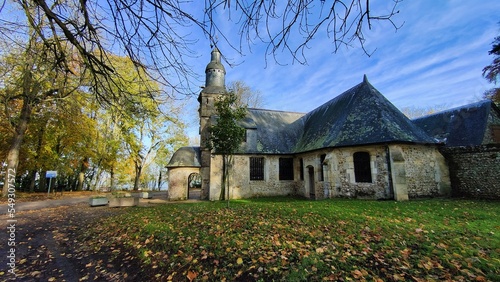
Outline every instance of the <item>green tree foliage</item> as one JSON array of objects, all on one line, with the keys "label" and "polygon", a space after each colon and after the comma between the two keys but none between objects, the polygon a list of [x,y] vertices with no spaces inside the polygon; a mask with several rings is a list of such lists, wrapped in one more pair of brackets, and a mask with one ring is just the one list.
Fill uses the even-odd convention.
[{"label": "green tree foliage", "polygon": [[[155,162],[158,152],[185,139],[184,126],[179,120],[180,108],[172,98],[164,96],[158,83],[152,80],[145,80],[146,74],[134,71],[134,63],[128,58],[114,56],[113,61],[117,72],[111,76],[114,86],[107,89],[100,89],[101,93],[111,90],[113,92],[106,96],[116,95],[112,102],[113,106],[101,109],[97,114],[101,129],[98,133],[99,146],[95,147],[98,151],[94,169],[98,178],[105,172],[109,174],[111,190],[116,188],[115,180],[126,181],[125,175],[133,175],[132,181],[134,190],[138,190],[141,184],[142,174],[149,165]],[[119,89],[127,89],[129,95],[121,96],[112,93],[121,91]],[[131,165],[134,169],[119,168],[124,163]],[[146,178],[152,178],[148,174]]]},{"label": "green tree foliage", "polygon": [[82,93],[78,94],[75,93],[71,99],[63,99],[55,100],[35,112],[28,127],[26,137],[23,143],[19,169],[21,171],[29,171],[29,190],[33,191],[35,187],[35,182],[36,172],[41,173],[47,170],[54,170],[58,171],[58,176],[59,184],[63,184],[72,188],[76,180],[75,175],[81,169],[82,156],[94,157],[93,152],[94,141],[91,137],[95,135],[96,126],[95,121],[88,116],[86,104],[86,99]]},{"label": "green tree foliage", "polygon": [[[492,44],[492,48],[489,52],[489,54],[495,56],[491,64],[487,66],[483,70],[483,75],[490,83],[494,83],[496,86],[500,79],[500,36],[497,36],[494,40]],[[495,87],[485,92],[485,97],[494,101],[495,103],[500,104],[500,87]]]},{"label": "green tree foliage", "polygon": [[[0,86],[0,101],[4,109],[4,116],[9,122],[11,136],[7,146],[7,171],[17,171],[21,147],[34,111],[39,110],[54,100],[63,99],[77,91],[81,81],[78,73],[77,64],[72,65],[71,68],[60,68],[57,64],[57,58],[53,57],[51,51],[52,45],[43,44],[37,41],[36,33],[31,32],[25,45],[19,48],[12,48],[10,53],[4,55],[1,59],[0,71],[2,79]],[[2,194],[6,196],[8,187],[4,184]]]},{"label": "green tree foliage", "polygon": [[[95,188],[101,185],[110,186],[113,190],[117,185],[135,183],[139,185],[142,169],[155,161],[158,150],[167,150],[178,143],[185,142],[184,125],[177,119],[181,108],[171,99],[164,97],[157,83],[150,81],[146,85],[133,70],[133,63],[126,58],[114,56],[118,71],[109,83],[117,86],[113,90],[118,93],[121,87],[128,89],[128,95],[110,93],[109,97],[115,97],[106,104],[99,103],[92,88],[78,87],[68,96],[37,96],[26,121],[26,129],[18,150],[18,170],[22,180],[18,182],[24,190],[34,190],[36,176],[40,174],[39,189],[44,189],[44,171],[49,170],[58,170],[58,182],[72,189]],[[11,125],[22,119],[17,115],[24,106],[23,95],[15,96],[20,86],[12,83],[1,89],[2,121],[7,126],[2,128],[1,143],[9,145],[16,134],[16,128]],[[68,78],[68,85],[75,85],[84,80],[80,78],[76,69],[73,78]],[[16,72],[4,72],[4,82],[15,81]],[[18,61],[13,60],[2,60],[4,70],[15,69],[7,63]],[[0,152],[4,159],[8,155],[9,147],[5,145]],[[160,172],[159,168],[156,175],[147,177],[158,177]],[[42,76],[33,71],[34,75]],[[76,82],[69,81],[76,78]]]},{"label": "green tree foliage", "polygon": [[222,95],[215,103],[217,115],[215,124],[209,127],[209,144],[206,145],[210,150],[214,150],[215,154],[221,154],[223,163],[221,191],[220,200],[227,199],[229,202],[229,196],[226,197],[226,184],[228,187],[229,192],[228,178],[229,180],[229,167],[232,162],[232,156],[239,148],[245,137],[246,132],[245,129],[238,125],[238,121],[242,120],[246,114],[246,108],[242,107],[233,107],[238,100],[238,98],[234,92],[230,92],[226,95]]}]

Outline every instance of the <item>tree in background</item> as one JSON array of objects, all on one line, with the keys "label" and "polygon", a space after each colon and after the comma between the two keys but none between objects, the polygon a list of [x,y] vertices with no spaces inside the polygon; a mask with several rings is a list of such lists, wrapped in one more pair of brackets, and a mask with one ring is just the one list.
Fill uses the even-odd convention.
[{"label": "tree in background", "polygon": [[[21,147],[34,111],[54,100],[63,99],[76,92],[81,84],[80,72],[77,68],[78,64],[72,64],[70,69],[62,69],[57,64],[57,58],[52,57],[51,49],[54,45],[47,45],[39,42],[36,32],[32,31],[28,36],[28,41],[19,48],[10,48],[11,52],[1,58],[0,72],[3,79],[0,85],[0,101],[3,105],[5,111],[4,116],[8,119],[11,131],[7,154],[7,165],[6,170],[10,172],[17,172]],[[3,196],[7,194],[8,185],[4,185],[2,192]]]},{"label": "tree in background", "polygon": [[[35,191],[35,182],[38,178],[38,190],[45,190],[45,170],[58,170],[58,183],[70,189],[82,190],[84,187],[96,189],[99,185],[108,185],[102,181],[109,179],[111,189],[115,189],[117,184],[130,183],[130,175],[136,175],[135,170],[129,171],[127,165],[133,167],[137,165],[142,168],[155,161],[157,150],[162,150],[182,139],[184,127],[178,120],[180,108],[175,102],[159,96],[161,92],[157,86],[156,95],[147,92],[155,88],[152,81],[147,87],[141,80],[134,78],[133,63],[125,58],[115,56],[116,66],[121,71],[116,73],[116,92],[123,86],[136,95],[121,96],[108,106],[98,103],[90,88],[77,89],[68,97],[53,97],[49,99],[38,98],[31,112],[23,140],[20,145],[18,157],[19,185],[22,190]],[[10,144],[15,132],[7,121],[19,122],[20,118],[16,115],[22,107],[23,102],[13,89],[19,89],[13,84],[12,88],[0,88],[2,110],[0,117],[7,127],[1,127],[2,135],[0,139],[3,144]],[[8,66],[9,62],[17,63],[13,56],[13,60],[3,60],[1,70],[11,70],[4,72],[3,81],[15,80],[15,67]],[[146,139],[153,136],[158,144],[151,149],[147,157],[139,162],[136,154],[149,144]],[[140,127],[146,125],[150,129],[143,137],[142,142],[138,142]],[[7,156],[9,146],[3,146],[0,150],[0,155]],[[137,151],[127,151],[128,144],[136,144]],[[140,182],[140,173],[132,181]],[[36,72],[31,73],[37,77],[44,77]],[[153,127],[156,132],[151,136]]]},{"label": "tree in background", "polygon": [[[214,153],[222,155],[222,175],[220,201],[221,200],[227,199],[229,204],[229,187],[228,183],[229,175],[229,167],[232,163],[232,156],[239,148],[245,137],[245,129],[238,125],[238,121],[242,120],[246,114],[246,108],[242,107],[236,107],[235,105],[238,99],[234,92],[230,92],[226,95],[222,95],[215,103],[216,111],[217,112],[216,123],[209,128],[209,144],[206,145],[210,150],[214,150]],[[227,188],[227,197],[226,194],[226,184]]]},{"label": "tree in background", "polygon": [[[483,75],[490,83],[494,83],[496,86],[500,79],[500,36],[497,36],[494,40],[492,44],[492,48],[489,52],[490,55],[494,55],[494,58],[491,64],[487,66],[483,69]],[[485,92],[485,97],[492,100],[497,104],[500,104],[500,87],[495,87]]]},{"label": "tree in background", "polygon": [[159,192],[165,182],[166,178],[166,167],[174,152],[175,152],[180,148],[189,144],[188,138],[184,130],[185,129],[185,125],[179,121],[175,123],[170,123],[165,126],[164,131],[168,133],[165,139],[161,142],[159,147],[157,151],[153,162],[149,168],[149,173],[156,176],[156,186]]},{"label": "tree in background", "polygon": [[235,106],[239,107],[258,108],[263,107],[263,99],[260,91],[253,89],[244,82],[242,81],[233,81],[227,86],[230,91],[234,92],[237,98],[236,103],[235,101]]},{"label": "tree in background", "polygon": [[446,110],[448,108],[446,104],[439,104],[441,105],[437,105],[426,107],[417,107],[413,106],[409,107],[405,107],[401,108],[401,112],[407,117],[410,119],[413,119],[429,115]]},{"label": "tree in background", "polygon": [[[25,139],[22,146],[23,150],[21,156],[19,170],[22,171],[26,170],[29,171],[29,191],[34,191],[37,172],[40,176],[47,170],[54,170],[58,171],[58,184],[69,188],[74,189],[77,179],[76,174],[81,168],[81,160],[82,156],[93,157],[93,138],[96,124],[88,115],[88,109],[86,105],[86,97],[80,93],[75,93],[71,99],[58,99],[46,104],[38,109],[33,115],[30,122]],[[43,181],[38,182],[43,185]]]},{"label": "tree in background", "polygon": [[[135,72],[133,63],[129,58],[113,56],[113,63],[117,71],[112,77],[114,86],[109,89],[100,89],[101,93],[108,91],[118,92],[122,89],[127,89],[129,95],[120,97],[114,101],[113,106],[102,108],[96,113],[100,129],[96,138],[100,143],[96,148],[99,152],[94,162],[94,167],[96,178],[94,182],[96,186],[103,173],[109,174],[111,191],[116,188],[115,178],[121,182],[125,179],[125,175],[119,175],[123,170],[123,164],[129,164],[133,167],[132,180],[134,190],[139,190],[143,178],[143,173],[148,166],[156,162],[157,157],[161,157],[158,152],[184,138],[184,126],[178,119],[181,108],[174,100],[167,96],[162,96],[161,86],[155,81],[143,78],[149,77],[141,72]],[[145,178],[151,178],[151,175],[146,175]]]}]

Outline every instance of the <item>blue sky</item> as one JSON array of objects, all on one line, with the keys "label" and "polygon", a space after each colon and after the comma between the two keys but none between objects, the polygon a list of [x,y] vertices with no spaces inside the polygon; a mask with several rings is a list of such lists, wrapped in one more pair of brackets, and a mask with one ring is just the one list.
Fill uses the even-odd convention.
[{"label": "blue sky", "polygon": [[[313,41],[306,53],[308,65],[292,64],[291,59],[280,61],[288,65],[277,65],[270,56],[265,64],[265,44],[251,46],[252,52],[247,52],[243,58],[230,48],[221,44],[220,49],[225,56],[237,65],[233,67],[226,66],[226,83],[239,79],[262,93],[265,108],[285,111],[308,112],[361,82],[365,73],[373,86],[399,108],[411,107],[424,108],[436,106],[450,108],[474,102],[481,99],[484,91],[492,87],[482,76],[482,69],[493,61],[493,56],[488,55],[494,37],[500,35],[500,0],[423,0],[413,1],[405,0],[399,6],[400,13],[393,18],[396,24],[405,23],[397,32],[388,24],[374,23],[372,30],[366,31],[366,48],[374,54],[369,57],[358,48],[343,48],[333,55],[330,41],[326,36],[318,37]],[[197,59],[201,75],[210,59],[210,49],[208,45],[199,50],[201,57]],[[234,34],[238,31],[229,22],[224,28]],[[188,102],[189,107],[197,106],[196,98]],[[386,2],[372,1],[373,5],[390,5]],[[190,118],[189,123],[196,122]]]},{"label": "blue sky", "polygon": [[[243,57],[220,40],[218,47],[234,66],[224,63],[227,71],[226,82],[240,80],[262,93],[264,108],[284,111],[307,112],[312,110],[361,82],[365,73],[371,83],[376,88],[398,108],[414,107],[419,108],[442,107],[451,108],[467,104],[482,99],[484,91],[493,87],[482,76],[482,69],[493,61],[493,56],[488,55],[494,37],[500,35],[500,0],[405,0],[398,5],[400,13],[393,17],[394,22],[402,27],[396,31],[389,23],[373,22],[372,30],[365,30],[366,49],[373,54],[369,58],[357,45],[352,48],[343,47],[336,53],[332,53],[333,47],[330,39],[323,33],[318,34],[306,51],[307,65],[292,62],[291,58],[285,54],[279,54],[281,65],[276,64],[273,59],[265,54],[266,44],[257,43],[245,49]],[[204,70],[210,59],[210,42],[194,29],[187,32],[199,42],[192,46],[194,59],[187,61],[200,76],[200,87],[204,82]],[[198,103],[195,95],[181,102],[186,105],[187,114],[182,117],[189,125],[188,134],[195,137],[198,133]],[[227,9],[217,18],[224,32],[238,47],[238,24],[228,20]],[[393,0],[370,0],[372,13],[384,14],[392,6]],[[203,10],[204,0],[181,4],[200,16]]]}]

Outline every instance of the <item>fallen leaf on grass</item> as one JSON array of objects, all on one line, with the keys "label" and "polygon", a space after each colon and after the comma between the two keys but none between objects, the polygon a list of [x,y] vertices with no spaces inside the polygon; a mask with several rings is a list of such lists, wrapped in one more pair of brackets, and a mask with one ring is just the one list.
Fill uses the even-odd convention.
[{"label": "fallen leaf on grass", "polygon": [[351,272],[353,273],[351,274],[355,277],[354,278],[358,279],[362,277],[363,277],[363,275],[361,271],[359,270],[355,270]]},{"label": "fallen leaf on grass", "polygon": [[188,271],[187,275],[187,279],[188,277],[189,281],[193,281],[197,276],[198,275],[197,273],[192,271]]},{"label": "fallen leaf on grass", "polygon": [[321,254],[322,252],[323,254],[325,250],[324,247],[318,247],[320,248],[316,248],[316,253]]}]

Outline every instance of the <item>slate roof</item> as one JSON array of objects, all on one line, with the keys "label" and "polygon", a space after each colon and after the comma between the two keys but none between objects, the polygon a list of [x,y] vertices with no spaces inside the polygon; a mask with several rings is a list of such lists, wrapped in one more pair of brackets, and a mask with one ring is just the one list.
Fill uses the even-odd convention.
[{"label": "slate roof", "polygon": [[377,90],[370,84],[365,76],[362,82],[304,116],[304,133],[294,148],[294,152],[299,152],[331,147],[341,147],[394,142],[430,144],[436,142],[426,134],[423,130],[416,126]]},{"label": "slate roof", "polygon": [[[428,129],[441,126],[441,116],[413,122],[402,113],[376,89],[370,84],[365,76],[362,82],[308,113],[301,113],[249,108],[245,119],[239,123],[244,128],[255,131],[257,137],[256,144],[252,146],[246,145],[239,154],[295,154],[325,148],[356,146],[375,144],[394,143],[435,144],[439,143],[433,134],[428,135]],[[167,167],[189,166],[200,167],[200,147],[183,147],[174,154]]]},{"label": "slate roof", "polygon": [[191,146],[189,147],[182,147],[175,152],[166,167],[168,168],[181,167],[201,167],[200,157],[201,155],[200,151],[200,147]]},{"label": "slate roof", "polygon": [[255,129],[257,132],[257,145],[253,148],[247,148],[245,153],[287,153],[292,152],[296,142],[302,133],[303,129],[302,123],[297,121],[304,116],[304,113],[288,112],[249,108],[246,119],[241,122],[241,126],[248,129]]},{"label": "slate roof", "polygon": [[430,138],[423,130],[416,126],[393,105],[377,90],[371,85],[365,77],[362,82],[307,114],[250,109],[246,123],[247,128],[251,127],[257,129],[257,147],[247,151],[244,153],[276,153],[287,154],[304,152],[323,148],[353,146],[382,143],[419,143],[426,144],[437,143],[434,139]]},{"label": "slate roof", "polygon": [[486,133],[489,115],[492,110],[500,113],[497,107],[489,99],[472,104],[455,108],[413,120],[413,122],[424,130],[430,136],[445,144],[446,147],[467,146],[473,146],[482,144]]}]

